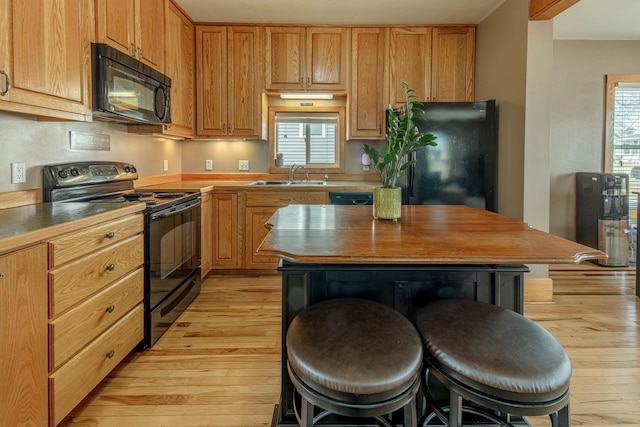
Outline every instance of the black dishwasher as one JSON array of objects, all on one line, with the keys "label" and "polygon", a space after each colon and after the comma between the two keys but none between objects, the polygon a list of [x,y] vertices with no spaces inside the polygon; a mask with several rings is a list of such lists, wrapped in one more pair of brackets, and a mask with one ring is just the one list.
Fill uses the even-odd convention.
[{"label": "black dishwasher", "polygon": [[335,192],[329,192],[330,200],[331,204],[338,205],[372,205],[373,201],[373,191],[337,191]]}]

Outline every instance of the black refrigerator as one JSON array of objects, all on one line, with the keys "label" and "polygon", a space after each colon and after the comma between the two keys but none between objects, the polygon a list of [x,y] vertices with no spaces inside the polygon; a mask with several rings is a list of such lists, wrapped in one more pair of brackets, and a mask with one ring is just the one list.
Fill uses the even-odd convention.
[{"label": "black refrigerator", "polygon": [[413,156],[417,163],[409,169],[406,177],[399,182],[403,190],[403,204],[460,204],[495,211],[497,207],[497,157],[498,153],[496,100],[479,102],[429,102],[421,103],[421,109],[414,122],[420,131],[433,134],[437,137],[437,146],[420,148]]}]

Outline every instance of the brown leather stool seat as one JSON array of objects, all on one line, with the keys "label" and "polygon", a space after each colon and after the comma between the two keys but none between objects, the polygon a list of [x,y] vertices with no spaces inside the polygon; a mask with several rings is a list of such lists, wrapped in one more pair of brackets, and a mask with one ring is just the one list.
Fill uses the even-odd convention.
[{"label": "brown leather stool seat", "polygon": [[[310,427],[330,413],[351,417],[370,417],[378,419],[383,425],[389,425],[382,415],[404,408],[405,426],[417,426],[416,395],[419,389],[423,347],[419,334],[411,322],[393,309],[377,302],[361,299],[344,298],[328,300],[311,306],[298,314],[289,325],[286,340],[289,375],[302,401],[300,413],[296,413],[301,427]],[[315,415],[315,406],[325,411]]]},{"label": "brown leather stool seat", "polygon": [[[564,349],[552,335],[539,325],[517,313],[497,306],[474,301],[458,300],[440,300],[417,310],[415,323],[422,337],[425,348],[425,360],[424,391],[435,415],[450,426],[458,427],[462,424],[463,400],[471,402],[468,408],[470,412],[508,421],[512,415],[550,415],[553,426],[569,427],[569,389],[571,374],[571,363]],[[449,390],[449,408],[440,408],[433,397],[428,381],[434,378]],[[487,408],[493,411],[483,411]]]}]

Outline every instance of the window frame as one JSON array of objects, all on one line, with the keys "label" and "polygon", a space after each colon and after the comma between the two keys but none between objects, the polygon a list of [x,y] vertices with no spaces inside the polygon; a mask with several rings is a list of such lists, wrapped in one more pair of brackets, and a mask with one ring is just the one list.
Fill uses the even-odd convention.
[{"label": "window frame", "polygon": [[269,106],[268,111],[268,131],[269,153],[269,173],[281,173],[288,172],[290,166],[275,166],[275,147],[276,143],[275,138],[275,119],[277,113],[290,112],[321,113],[334,113],[338,114],[336,152],[336,161],[332,167],[309,167],[305,166],[305,169],[311,173],[340,173],[344,172],[344,150],[346,138],[346,107],[342,106],[312,106],[308,107],[298,106]]},{"label": "window frame", "polygon": [[603,171],[609,173],[613,173],[614,151],[614,108],[615,90],[618,83],[640,83],[640,74],[612,74],[606,76],[605,115],[605,138],[603,162]]}]

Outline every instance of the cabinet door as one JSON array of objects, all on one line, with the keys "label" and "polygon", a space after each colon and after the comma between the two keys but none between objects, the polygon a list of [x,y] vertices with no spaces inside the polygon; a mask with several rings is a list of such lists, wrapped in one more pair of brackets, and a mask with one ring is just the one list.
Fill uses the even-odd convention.
[{"label": "cabinet door", "polygon": [[172,124],[166,128],[164,133],[170,135],[189,138],[193,137],[195,128],[194,117],[195,99],[194,76],[195,47],[194,40],[194,24],[170,1],[166,16],[166,41],[165,73],[172,79],[171,98],[171,104]]},{"label": "cabinet door", "polygon": [[474,28],[462,27],[452,27],[448,28],[434,28],[433,33],[432,76],[432,101],[449,102],[462,102],[474,100],[474,64],[475,32]]},{"label": "cabinet door", "polygon": [[165,43],[164,39],[165,31],[165,0],[139,0],[137,36],[139,49],[139,59],[144,63],[161,72],[164,72],[164,49]]},{"label": "cabinet door", "polygon": [[201,277],[204,278],[211,269],[212,261],[213,213],[212,208],[212,195],[208,194],[201,198],[202,203],[201,208],[201,230],[200,247],[201,269]]},{"label": "cabinet door", "polygon": [[307,43],[306,64],[306,76],[305,89],[332,90],[346,90],[347,81],[349,38],[349,30],[346,28],[335,28],[319,27],[317,28],[307,28],[306,43]]},{"label": "cabinet door", "polygon": [[96,0],[97,34],[98,40],[132,56],[137,57],[135,33],[135,21],[136,13],[135,0]]},{"label": "cabinet door", "polygon": [[424,28],[391,28],[390,39],[389,63],[390,69],[389,92],[391,106],[398,107],[406,103],[402,82],[406,80],[410,89],[414,90],[414,94],[416,101],[429,101],[431,96],[430,90],[431,84],[431,43],[432,29]]},{"label": "cabinet door", "polygon": [[220,136],[228,134],[227,105],[227,67],[227,28],[219,26],[197,26],[196,31],[196,44],[198,87],[197,108],[197,134],[201,136]]},{"label": "cabinet door", "polygon": [[214,225],[212,243],[212,269],[223,269],[236,268],[240,267],[240,263],[238,243],[239,243],[238,212],[238,193],[214,193],[212,199],[212,212]]},{"label": "cabinet door", "polygon": [[229,135],[244,137],[259,137],[261,133],[261,89],[263,78],[261,70],[263,62],[260,58],[260,50],[259,29],[255,27],[228,27],[228,34],[228,130]]},{"label": "cabinet door", "polygon": [[2,362],[0,366],[0,424],[8,426],[46,426],[48,418],[47,359],[48,352],[47,335],[47,256],[46,245],[41,244],[31,248],[0,256],[0,347],[2,351]]},{"label": "cabinet door", "polygon": [[385,30],[380,28],[353,28],[351,36],[352,43],[351,74],[352,78],[350,106],[351,110],[350,138],[382,139],[385,137],[385,103],[386,97],[384,92],[386,80],[384,62]]},{"label": "cabinet door", "polygon": [[279,258],[269,256],[257,255],[256,251],[267,234],[268,230],[265,225],[267,221],[275,212],[279,208],[275,207],[248,207],[246,210],[246,224],[245,226],[246,234],[245,268],[249,269],[275,269],[279,261]]},{"label": "cabinet door", "polygon": [[90,46],[92,26],[92,4],[82,0],[54,1],[0,0],[0,109],[41,116],[72,120],[91,121],[90,88]]},{"label": "cabinet door", "polygon": [[299,90],[304,88],[305,83],[305,73],[304,69],[305,63],[305,29],[298,27],[266,27],[266,88],[275,90],[284,89],[290,89]]}]

